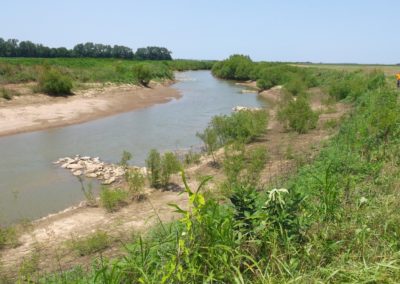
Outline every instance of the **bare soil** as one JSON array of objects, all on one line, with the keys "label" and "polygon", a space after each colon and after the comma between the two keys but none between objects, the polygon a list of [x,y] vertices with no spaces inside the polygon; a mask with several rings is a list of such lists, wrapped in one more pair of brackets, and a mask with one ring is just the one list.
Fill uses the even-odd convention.
[{"label": "bare soil", "polygon": [[164,103],[181,96],[178,91],[165,85],[157,83],[152,83],[149,88],[126,84],[122,85],[108,84],[104,85],[100,84],[93,84],[84,86],[85,88],[76,91],[74,95],[65,97],[54,97],[43,94],[33,94],[32,91],[34,84],[13,84],[2,86],[6,88],[22,94],[19,96],[14,96],[12,100],[8,101],[4,99],[0,99],[0,136],[15,134],[23,132],[33,131],[81,123],[107,116],[142,108],[148,107],[155,104]]},{"label": "bare soil", "polygon": [[[113,237],[115,241],[110,248],[101,254],[112,257],[124,254],[121,243],[129,241],[133,234],[140,234],[161,221],[168,222],[178,217],[168,203],[174,203],[182,207],[187,207],[187,200],[186,195],[175,191],[163,191],[147,189],[148,200],[137,202],[133,202],[114,213],[108,213],[102,208],[94,208],[90,207],[74,208],[33,222],[30,229],[21,234],[19,238],[20,246],[13,248],[7,248],[0,252],[0,274],[15,277],[22,262],[28,257],[35,253],[39,256],[38,269],[42,272],[64,270],[79,264],[86,266],[90,266],[93,255],[80,257],[65,244],[72,238],[84,237],[97,230],[103,230]],[[267,148],[269,156],[268,162],[263,172],[261,181],[266,190],[276,187],[280,187],[285,179],[296,170],[299,165],[312,159],[318,153],[324,141],[336,133],[337,128],[326,128],[324,125],[327,120],[339,120],[352,108],[348,105],[340,103],[327,104],[327,97],[318,89],[313,89],[311,98],[312,108],[321,112],[318,127],[306,134],[298,134],[285,130],[276,119],[276,107],[271,109],[267,133],[256,142],[247,147],[263,146]],[[209,186],[209,190],[216,188],[216,184],[225,178],[221,169],[217,169],[211,165],[212,158],[207,156],[202,158],[200,165],[189,167],[186,171],[190,185],[193,187],[197,186],[196,178],[203,175],[213,175],[214,179]],[[282,95],[279,87],[269,91],[265,91],[261,95],[277,102]],[[179,177],[174,175],[173,180],[177,185],[178,189],[183,187]],[[218,159],[222,159],[223,152],[221,149],[217,154]]]}]

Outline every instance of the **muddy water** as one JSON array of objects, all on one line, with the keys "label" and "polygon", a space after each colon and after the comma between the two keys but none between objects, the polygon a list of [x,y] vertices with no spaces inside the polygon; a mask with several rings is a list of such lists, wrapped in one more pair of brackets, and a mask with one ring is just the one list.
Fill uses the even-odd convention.
[{"label": "muddy water", "polygon": [[80,184],[77,179],[71,175],[69,171],[62,169],[51,163],[60,157],[78,155],[100,156],[105,161],[114,162],[118,161],[123,150],[130,151],[134,157],[132,163],[138,165],[144,165],[145,158],[150,148],[156,148],[162,151],[184,149],[201,145],[195,134],[205,128],[211,117],[220,114],[226,114],[231,112],[232,107],[239,105],[250,106],[264,106],[265,102],[255,94],[241,94],[243,88],[232,83],[216,79],[207,71],[189,71],[175,74],[179,82],[171,86],[181,92],[182,98],[163,104],[157,105],[140,110],[117,115],[82,124],[54,129],[23,134],[0,138],[0,224],[5,224],[27,219],[33,219],[57,212],[77,203],[84,199]]}]

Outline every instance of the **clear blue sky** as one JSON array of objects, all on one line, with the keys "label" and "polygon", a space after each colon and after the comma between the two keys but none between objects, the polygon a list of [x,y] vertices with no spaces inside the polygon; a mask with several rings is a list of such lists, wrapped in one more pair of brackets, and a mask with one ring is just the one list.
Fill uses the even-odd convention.
[{"label": "clear blue sky", "polygon": [[222,59],[234,53],[249,54],[253,60],[284,61],[381,63],[400,63],[400,0],[273,0],[200,0],[196,1],[184,0],[114,0],[110,1],[96,0],[38,0],[34,1],[10,0],[0,4],[0,37],[32,41],[54,47],[64,46],[70,48],[77,43],[89,41],[98,43],[126,45],[134,49],[150,45],[164,46],[173,51],[173,58]]}]

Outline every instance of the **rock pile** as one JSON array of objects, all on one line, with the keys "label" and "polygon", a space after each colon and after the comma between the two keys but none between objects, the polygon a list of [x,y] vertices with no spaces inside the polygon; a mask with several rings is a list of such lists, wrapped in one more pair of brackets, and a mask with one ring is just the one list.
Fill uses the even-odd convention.
[{"label": "rock pile", "polygon": [[[77,176],[81,176],[83,175],[89,178],[96,178],[102,180],[102,184],[108,185],[113,183],[122,179],[125,174],[126,170],[121,166],[113,164],[109,164],[101,161],[99,157],[91,158],[93,157],[76,155],[74,158],[69,157],[61,158],[54,162],[54,164],[60,164],[62,169],[63,168],[70,170],[73,175]],[[146,168],[138,168],[142,174],[146,174]]]}]

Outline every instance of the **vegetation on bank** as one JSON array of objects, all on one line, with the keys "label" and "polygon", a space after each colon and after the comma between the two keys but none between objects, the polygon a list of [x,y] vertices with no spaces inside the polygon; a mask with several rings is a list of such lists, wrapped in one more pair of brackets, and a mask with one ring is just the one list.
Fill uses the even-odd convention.
[{"label": "vegetation on bank", "polygon": [[[216,140],[226,142],[223,168],[227,178],[223,191],[224,195],[216,197],[209,191],[205,195],[205,186],[210,178],[206,176],[197,189],[188,187],[184,173],[185,192],[189,197],[189,210],[173,206],[182,216],[178,222],[162,225],[126,246],[127,254],[121,259],[96,261],[89,273],[79,268],[42,278],[39,283],[253,283],[291,282],[296,283],[325,282],[331,283],[352,282],[375,282],[396,283],[400,281],[400,266],[398,237],[400,222],[398,217],[400,173],[399,169],[400,123],[398,92],[392,88],[388,87],[380,73],[367,74],[349,73],[343,78],[342,74],[333,71],[310,74],[305,72],[316,79],[317,85],[333,91],[329,92],[332,98],[353,101],[354,109],[350,116],[343,122],[337,135],[329,141],[312,163],[304,165],[287,181],[277,188],[263,187],[258,183],[259,177],[246,177],[250,173],[257,173],[268,157],[268,153],[259,148],[250,153],[243,148],[243,143],[235,143],[236,138],[244,142],[250,141],[228,131],[215,130],[212,122],[207,129],[221,134]],[[351,92],[338,91],[334,84],[342,84],[345,79]],[[358,80],[362,80],[362,91],[354,88]],[[232,129],[227,122],[222,129]],[[233,118],[224,117],[222,121],[228,121]]]},{"label": "vegetation on bank", "polygon": [[[37,82],[40,87],[35,87],[35,91],[42,91],[52,95],[69,94],[74,87],[78,87],[82,83],[127,83],[147,86],[151,80],[160,81],[174,79],[173,71],[177,71],[207,69],[211,69],[213,62],[209,61],[182,60],[160,61],[143,61],[88,58],[51,58],[47,59],[39,58],[0,58],[0,84],[19,83]],[[11,90],[4,87],[1,90],[0,96],[9,101],[16,94]]]}]

